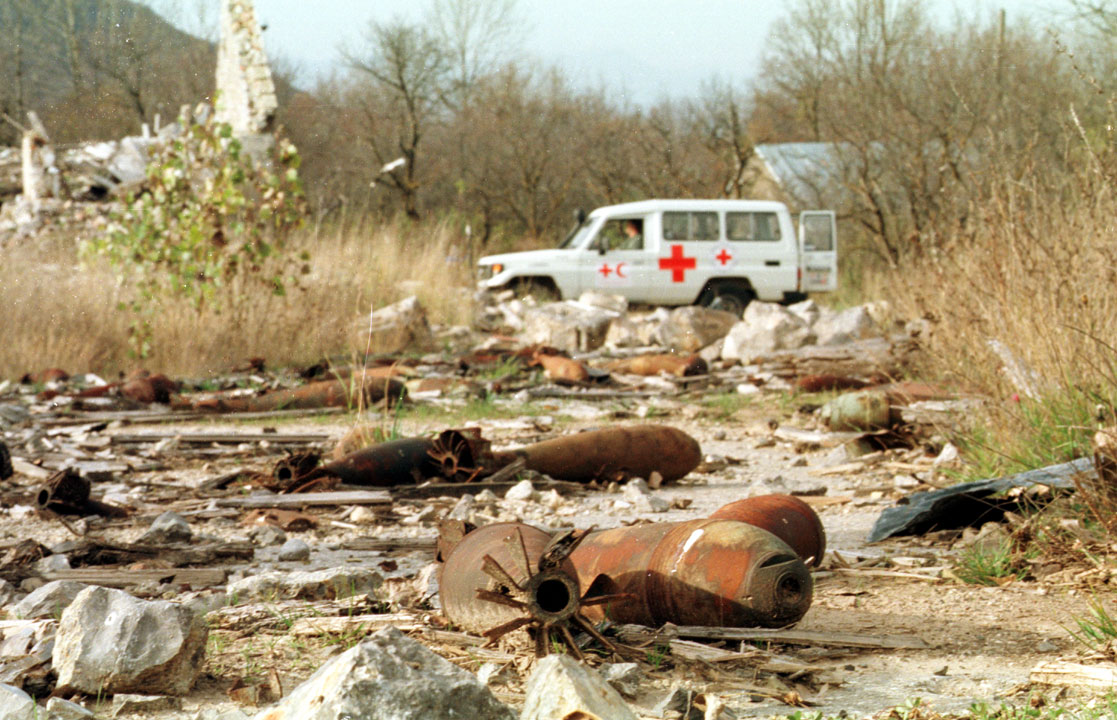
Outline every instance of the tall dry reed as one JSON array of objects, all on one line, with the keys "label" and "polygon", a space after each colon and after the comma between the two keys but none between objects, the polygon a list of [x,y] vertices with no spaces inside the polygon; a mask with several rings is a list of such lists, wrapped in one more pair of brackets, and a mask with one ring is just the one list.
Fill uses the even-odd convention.
[{"label": "tall dry reed", "polygon": [[427,310],[431,323],[463,324],[469,321],[473,271],[456,231],[448,225],[394,223],[375,226],[357,222],[338,227],[306,229],[293,239],[295,247],[311,253],[310,271],[283,298],[236,281],[219,291],[217,310],[195,311],[187,302],[165,302],[154,319],[151,356],[142,360],[129,356],[128,330],[132,317],[117,305],[128,297],[129,288],[120,286],[112,269],[102,264],[79,266],[75,248],[61,244],[26,244],[4,250],[0,260],[0,378],[16,378],[26,372],[57,365],[73,373],[90,371],[109,376],[139,366],[180,376],[219,371],[253,356],[262,356],[273,366],[311,362],[324,356],[362,354],[366,347],[357,341],[370,311],[415,294]]}]

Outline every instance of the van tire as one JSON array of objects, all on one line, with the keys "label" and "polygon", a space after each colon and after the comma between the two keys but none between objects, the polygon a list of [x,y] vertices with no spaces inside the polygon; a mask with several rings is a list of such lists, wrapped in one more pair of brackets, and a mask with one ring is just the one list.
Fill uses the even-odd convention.
[{"label": "van tire", "polygon": [[725,281],[710,285],[699,295],[698,304],[708,308],[730,312],[740,318],[750,302],[756,298],[755,293],[747,283],[735,281]]}]

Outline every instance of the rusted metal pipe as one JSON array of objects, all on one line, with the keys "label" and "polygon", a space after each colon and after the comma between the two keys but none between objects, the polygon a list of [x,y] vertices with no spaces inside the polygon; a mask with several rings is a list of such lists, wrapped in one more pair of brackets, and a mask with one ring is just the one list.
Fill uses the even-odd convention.
[{"label": "rusted metal pipe", "polygon": [[439,466],[431,456],[433,441],[427,438],[405,438],[381,443],[351,453],[340,459],[307,471],[288,486],[293,488],[321,478],[335,478],[347,484],[380,487],[413,484],[438,475]]},{"label": "rusted metal pipe", "polygon": [[700,446],[695,439],[681,430],[661,425],[647,424],[584,432],[552,439],[514,450],[494,453],[496,464],[502,467],[522,456],[527,468],[559,480],[586,483],[596,480],[620,480],[632,477],[648,478],[653,472],[658,472],[666,482],[683,477],[701,462]]},{"label": "rusted metal pipe", "polygon": [[98,501],[91,498],[91,482],[68,468],[58,472],[47,479],[36,495],[36,504],[41,509],[47,509],[62,515],[72,515],[85,516],[97,514],[107,517],[123,517],[128,514],[125,509]]},{"label": "rusted metal pipe", "polygon": [[769,494],[736,501],[723,506],[710,515],[710,519],[724,519],[742,522],[761,528],[771,533],[787,544],[806,564],[817,567],[823,558],[826,544],[824,529],[816,512],[804,501],[794,496],[783,494]]},{"label": "rusted metal pipe", "polygon": [[796,622],[807,612],[812,600],[812,579],[806,566],[786,543],[759,527],[731,520],[706,519],[677,523],[651,524],[591,533],[570,555],[586,599],[621,594],[633,596],[631,600],[613,601],[585,608],[585,614],[594,621],[605,619],[654,626],[669,622],[682,625],[745,627],[779,627]]},{"label": "rusted metal pipe", "polygon": [[369,378],[362,384],[353,379],[344,381],[328,380],[310,383],[298,388],[272,391],[256,397],[222,397],[199,401],[194,404],[194,409],[224,412],[266,412],[288,409],[316,409],[330,407],[356,408],[362,405],[367,406],[386,400],[391,403],[400,399],[406,392],[404,384],[393,378]]}]

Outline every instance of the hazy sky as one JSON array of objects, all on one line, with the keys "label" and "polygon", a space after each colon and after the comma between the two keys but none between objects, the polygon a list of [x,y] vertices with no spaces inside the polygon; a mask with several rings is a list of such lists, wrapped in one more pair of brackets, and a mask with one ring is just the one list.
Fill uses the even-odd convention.
[{"label": "hazy sky", "polygon": [[[716,76],[739,84],[755,76],[772,21],[784,15],[786,3],[779,0],[519,0],[517,6],[524,23],[524,53],[563,68],[581,87],[602,85],[634,102],[648,104],[664,96],[680,97],[693,96],[703,80]],[[255,0],[258,17],[267,27],[265,34],[269,54],[283,56],[299,69],[299,78],[312,78],[338,66],[338,47],[345,42],[356,43],[371,21],[389,21],[396,17],[419,19],[430,3],[423,0]],[[959,10],[968,16],[1004,7],[1012,17],[1028,13],[1043,20],[1051,18],[1045,8],[1066,6],[1068,0],[935,0],[930,4],[944,18]]]}]

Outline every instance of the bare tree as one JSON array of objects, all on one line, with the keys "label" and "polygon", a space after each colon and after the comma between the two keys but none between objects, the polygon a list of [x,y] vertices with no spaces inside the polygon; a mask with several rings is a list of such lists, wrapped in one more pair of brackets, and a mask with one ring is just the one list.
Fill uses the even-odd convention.
[{"label": "bare tree", "polygon": [[522,23],[516,12],[516,0],[433,0],[430,12],[430,25],[445,57],[447,74],[443,99],[452,109],[459,110],[467,102],[481,79],[496,72],[504,65],[512,61],[519,47]]},{"label": "bare tree", "polygon": [[382,179],[400,195],[405,213],[416,220],[420,217],[418,200],[421,178],[422,147],[426,132],[438,117],[438,103],[442,94],[446,72],[446,56],[438,40],[424,28],[398,20],[387,24],[373,23],[363,36],[368,47],[363,52],[347,49],[342,53],[347,64],[364,84],[359,93],[367,127],[361,137],[370,149],[377,168],[385,167],[399,157],[404,158],[404,165],[396,171],[386,172]]}]

